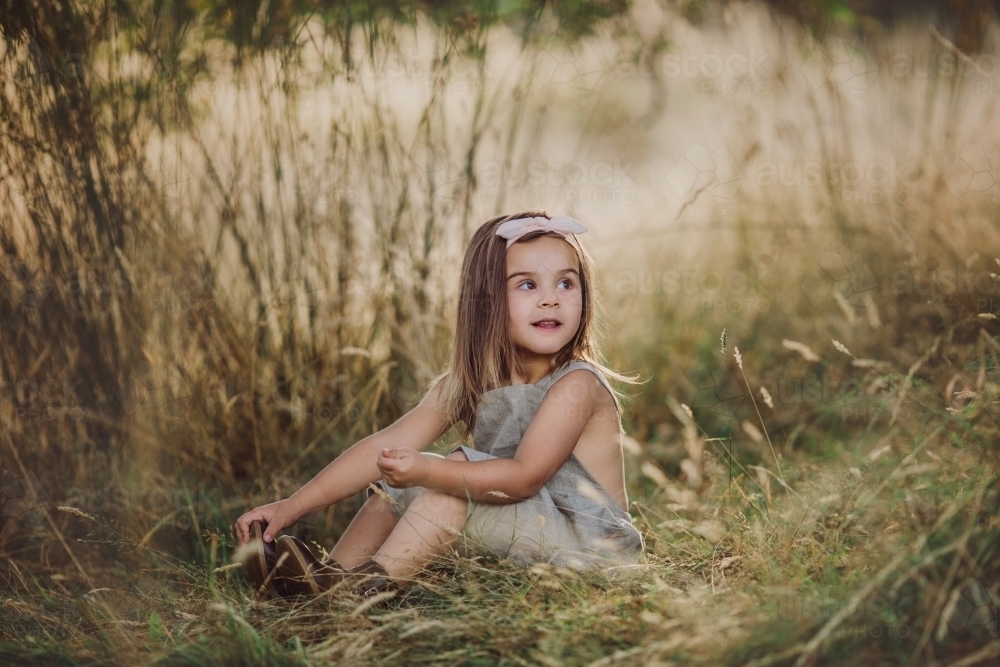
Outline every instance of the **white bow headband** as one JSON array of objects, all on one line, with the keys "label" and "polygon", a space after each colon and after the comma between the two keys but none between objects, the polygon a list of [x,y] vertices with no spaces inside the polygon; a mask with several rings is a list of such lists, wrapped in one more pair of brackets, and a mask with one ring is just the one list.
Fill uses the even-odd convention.
[{"label": "white bow headband", "polygon": [[588,228],[573,218],[563,215],[556,215],[550,219],[543,216],[513,219],[502,224],[496,229],[496,234],[507,239],[507,249],[521,237],[529,233],[538,231],[558,233],[572,244],[571,234],[580,234],[586,232]]}]

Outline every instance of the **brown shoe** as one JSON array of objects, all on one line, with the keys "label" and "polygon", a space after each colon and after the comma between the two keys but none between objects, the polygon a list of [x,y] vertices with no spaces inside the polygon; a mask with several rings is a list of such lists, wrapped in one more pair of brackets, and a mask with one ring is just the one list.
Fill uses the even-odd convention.
[{"label": "brown shoe", "polygon": [[355,594],[367,598],[388,591],[398,590],[398,585],[393,582],[384,568],[373,560],[369,560],[350,570],[350,574],[361,579],[361,583],[357,584],[351,591]]},{"label": "brown shoe", "polygon": [[260,521],[253,521],[250,525],[251,540],[249,544],[254,549],[245,562],[246,575],[257,591],[273,596],[286,595],[283,582],[276,580],[274,570],[276,559],[276,551],[274,543],[267,543],[263,541],[263,533],[267,524]]},{"label": "brown shoe", "polygon": [[278,538],[275,553],[277,558],[281,563],[277,570],[277,578],[285,590],[287,595],[317,595],[339,583],[347,573],[330,559],[318,560],[305,543],[293,536],[284,535]]}]

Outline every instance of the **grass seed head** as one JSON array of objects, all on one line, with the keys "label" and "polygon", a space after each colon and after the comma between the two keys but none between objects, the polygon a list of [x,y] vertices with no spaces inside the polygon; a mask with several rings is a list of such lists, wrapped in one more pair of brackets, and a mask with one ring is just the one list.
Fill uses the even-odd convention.
[{"label": "grass seed head", "polygon": [[832,339],[832,343],[837,350],[852,357],[856,356],[852,354],[845,345],[834,339]]},{"label": "grass seed head", "polygon": [[782,345],[786,348],[799,353],[806,361],[815,362],[820,360],[819,355],[806,345],[800,342],[787,339],[782,339]]},{"label": "grass seed head", "polygon": [[760,393],[764,402],[769,408],[774,409],[774,405],[772,397],[765,386],[760,386]]}]

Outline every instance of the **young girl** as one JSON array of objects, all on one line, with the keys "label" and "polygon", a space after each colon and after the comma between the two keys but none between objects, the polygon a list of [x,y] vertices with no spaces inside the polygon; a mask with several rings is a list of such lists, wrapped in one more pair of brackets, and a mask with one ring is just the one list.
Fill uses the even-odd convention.
[{"label": "young girl", "polygon": [[[463,534],[471,543],[523,565],[541,561],[577,568],[612,562],[636,562],[645,546],[627,511],[619,401],[605,375],[632,382],[600,365],[595,339],[591,259],[576,237],[588,229],[571,218],[532,211],[491,219],[477,230],[465,254],[453,353],[449,369],[435,380],[421,402],[395,423],[353,445],[289,498],[252,509],[236,521],[240,545],[251,544],[247,570],[252,582],[280,594],[321,592],[350,575],[369,575],[358,593],[369,594],[403,584]],[[319,561],[300,540],[277,534],[301,518],[362,491],[377,482],[382,490],[369,497],[326,560]],[[460,421],[473,446],[459,446],[446,457],[420,453]]]}]

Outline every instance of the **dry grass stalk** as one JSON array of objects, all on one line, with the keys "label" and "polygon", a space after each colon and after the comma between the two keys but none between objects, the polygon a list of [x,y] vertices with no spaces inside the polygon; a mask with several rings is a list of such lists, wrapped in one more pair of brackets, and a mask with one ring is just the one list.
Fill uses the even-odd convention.
[{"label": "dry grass stalk", "polygon": [[705,440],[700,437],[698,427],[691,414],[690,409],[686,410],[673,397],[668,395],[667,399],[668,405],[675,416],[683,426],[683,434],[684,444],[687,455],[680,465],[686,485],[693,490],[700,491],[705,481],[703,463]]}]

